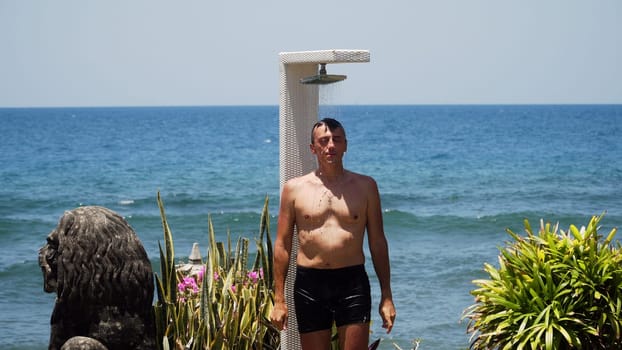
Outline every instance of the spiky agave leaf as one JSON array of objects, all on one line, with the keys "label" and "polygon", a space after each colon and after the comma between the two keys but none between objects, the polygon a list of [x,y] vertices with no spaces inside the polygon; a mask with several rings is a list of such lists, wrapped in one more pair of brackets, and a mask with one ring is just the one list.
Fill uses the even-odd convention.
[{"label": "spiky agave leaf", "polygon": [[[197,295],[178,293],[179,297],[191,297],[187,300],[171,298],[177,290],[178,272],[175,271],[172,234],[167,222],[161,198],[157,196],[162,217],[166,244],[164,250],[160,245],[162,278],[156,277],[159,290],[159,299],[163,300],[168,310],[165,314],[157,304],[153,307],[160,310],[159,322],[162,326],[158,336],[164,341],[159,349],[182,347],[194,349],[277,349],[279,344],[279,332],[267,321],[272,305],[272,297],[271,285],[264,279],[250,278],[249,272],[257,273],[258,269],[248,270],[249,239],[240,237],[234,249],[231,244],[231,233],[227,231],[227,249],[222,242],[217,242],[211,218],[208,216],[208,249],[204,275]],[[266,248],[261,243],[263,238],[257,242],[257,260],[264,269],[264,276],[267,271],[266,267],[271,259],[266,259]],[[265,233],[266,240],[271,243],[269,235],[269,224],[266,199],[259,230]]]}]

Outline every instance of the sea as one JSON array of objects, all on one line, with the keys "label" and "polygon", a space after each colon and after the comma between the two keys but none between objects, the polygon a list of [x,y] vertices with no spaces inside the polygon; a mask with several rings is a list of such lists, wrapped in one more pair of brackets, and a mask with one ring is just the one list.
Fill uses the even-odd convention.
[{"label": "sea", "polygon": [[[541,221],[559,223],[560,228],[587,225],[591,217],[605,213],[600,233],[622,226],[622,105],[321,105],[319,114],[341,120],[347,132],[348,150],[344,161],[347,169],[374,177],[381,193],[385,232],[389,243],[393,294],[398,316],[392,333],[386,334],[374,305],[372,315],[371,339],[382,338],[381,349],[413,349],[413,339],[420,339],[419,350],[467,349],[470,343],[466,320],[462,319],[464,310],[473,303],[474,279],[486,278],[484,263],[497,264],[498,251],[511,241],[506,228],[522,234],[526,218],[536,227]],[[160,192],[172,230],[178,259],[185,259],[196,241],[205,252],[209,219],[218,237],[257,237],[261,210],[267,198],[271,220],[270,233],[275,236],[279,197],[279,107],[265,106],[53,108],[0,108],[0,349],[46,349],[50,333],[50,318],[56,295],[45,293],[37,256],[49,232],[55,228],[64,211],[87,205],[105,206],[124,216],[140,237],[154,266],[158,266],[158,243],[164,239],[156,197]],[[369,253],[367,265],[376,306],[380,292]]]}]

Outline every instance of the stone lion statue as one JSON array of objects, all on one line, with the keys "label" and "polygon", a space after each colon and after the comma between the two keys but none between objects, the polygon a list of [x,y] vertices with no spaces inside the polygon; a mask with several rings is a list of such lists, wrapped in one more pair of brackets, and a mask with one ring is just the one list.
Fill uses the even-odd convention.
[{"label": "stone lion statue", "polygon": [[49,349],[103,349],[118,350],[155,349],[155,326],[152,306],[154,289],[152,267],[145,250],[134,231],[122,217],[107,208],[88,206],[65,212],[58,225],[47,237],[47,243],[39,250],[39,264],[43,272],[45,292],[55,292],[57,296],[51,319],[51,332]]}]

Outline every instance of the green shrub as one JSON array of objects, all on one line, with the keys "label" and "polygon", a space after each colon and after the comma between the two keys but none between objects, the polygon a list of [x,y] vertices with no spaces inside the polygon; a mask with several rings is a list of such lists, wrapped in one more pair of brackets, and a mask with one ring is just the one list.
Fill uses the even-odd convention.
[{"label": "green shrub", "polygon": [[619,242],[611,243],[617,230],[613,228],[603,241],[597,232],[602,215],[591,219],[587,227],[578,228],[571,225],[567,233],[541,221],[539,232],[535,235],[526,219],[524,223],[527,235],[522,237],[507,229],[508,234],[515,240],[499,251],[499,269],[485,263],[485,270],[491,279],[481,279],[472,282],[480,288],[471,291],[476,303],[465,310],[463,318],[469,318],[467,332],[472,334],[470,349],[622,349],[622,256]]},{"label": "green shrub", "polygon": [[194,275],[189,275],[176,268],[173,240],[159,192],[158,200],[164,232],[165,250],[160,246],[161,276],[156,275],[157,300],[154,306],[156,321],[156,333],[160,350],[176,349],[180,350],[191,349],[277,349],[279,345],[279,332],[269,323],[269,315],[273,307],[272,246],[269,230],[268,199],[266,199],[262,213],[258,238],[256,242],[257,252],[253,264],[249,268],[248,259],[249,240],[241,237],[232,251],[230,233],[227,237],[227,246],[216,241],[211,219],[208,220],[209,245],[207,259],[201,273]]}]

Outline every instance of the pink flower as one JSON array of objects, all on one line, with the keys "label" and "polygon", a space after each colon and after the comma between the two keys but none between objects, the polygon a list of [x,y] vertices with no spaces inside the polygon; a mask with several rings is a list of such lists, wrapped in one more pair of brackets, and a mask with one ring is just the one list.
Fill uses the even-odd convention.
[{"label": "pink flower", "polygon": [[199,289],[195,279],[192,277],[184,277],[182,281],[178,284],[178,289],[180,293],[184,293],[185,291],[189,290],[193,293],[198,293]]},{"label": "pink flower", "polygon": [[251,271],[247,273],[247,277],[254,283],[257,283],[258,279],[259,279],[260,273],[256,271]]},{"label": "pink flower", "polygon": [[218,272],[215,271],[214,274],[213,278],[216,282],[217,281],[219,280],[219,276]]}]

